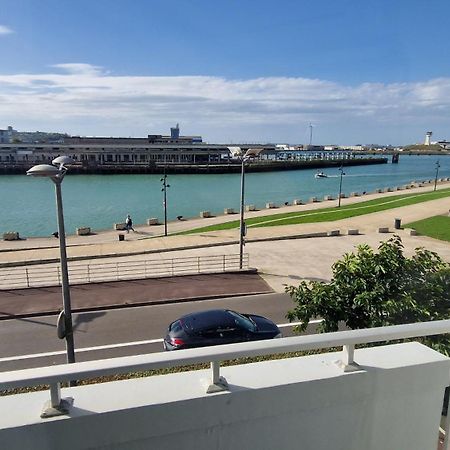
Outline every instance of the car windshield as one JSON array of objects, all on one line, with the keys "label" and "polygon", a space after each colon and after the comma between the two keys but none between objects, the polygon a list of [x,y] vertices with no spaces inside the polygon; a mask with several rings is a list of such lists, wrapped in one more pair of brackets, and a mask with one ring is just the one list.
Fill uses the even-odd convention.
[{"label": "car windshield", "polygon": [[256,330],[256,326],[254,322],[249,319],[249,318],[234,311],[229,310],[228,312],[232,315],[235,321],[235,322],[239,327],[247,330],[253,332]]}]

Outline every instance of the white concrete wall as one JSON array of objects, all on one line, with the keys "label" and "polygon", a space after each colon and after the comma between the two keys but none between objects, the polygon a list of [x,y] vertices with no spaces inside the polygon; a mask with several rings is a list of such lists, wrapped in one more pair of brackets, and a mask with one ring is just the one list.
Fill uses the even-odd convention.
[{"label": "white concrete wall", "polygon": [[193,372],[66,389],[62,394],[74,396],[75,402],[70,417],[39,419],[40,408],[48,396],[47,391],[0,398],[0,448],[11,450],[85,449],[173,449],[194,450],[230,449],[237,450],[249,449],[374,450],[431,450],[436,448],[444,387],[449,384],[449,359],[417,343],[409,343],[355,351],[355,360],[361,365],[362,371],[344,374],[333,362],[339,358],[337,353],[223,368],[221,372],[230,384],[230,392],[206,394],[200,378],[209,376],[209,372]]}]

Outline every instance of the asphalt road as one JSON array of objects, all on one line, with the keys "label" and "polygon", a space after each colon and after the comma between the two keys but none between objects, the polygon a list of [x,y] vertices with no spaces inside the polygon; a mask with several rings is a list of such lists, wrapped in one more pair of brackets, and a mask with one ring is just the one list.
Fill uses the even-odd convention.
[{"label": "asphalt road", "polygon": [[[293,305],[291,299],[285,294],[264,294],[258,295],[157,305],[80,313],[73,316],[75,333],[76,361],[83,361],[162,351],[162,342],[146,342],[162,338],[169,323],[184,314],[198,310],[220,308],[229,308],[245,313],[256,313],[269,318],[278,324],[286,324],[285,314]],[[7,371],[65,363],[65,342],[56,338],[56,316],[51,316],[14,319],[0,322],[0,371]],[[284,337],[292,334],[290,327],[282,327]],[[58,351],[58,354],[37,357],[33,355]],[[92,348],[106,346],[107,348],[92,349]],[[313,328],[307,332],[315,332]]]}]

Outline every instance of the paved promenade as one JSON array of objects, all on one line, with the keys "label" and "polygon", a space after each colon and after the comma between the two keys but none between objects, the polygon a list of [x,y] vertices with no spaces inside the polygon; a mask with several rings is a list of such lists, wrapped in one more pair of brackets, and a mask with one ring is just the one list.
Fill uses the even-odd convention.
[{"label": "paved promenade", "polygon": [[[68,256],[70,260],[112,257],[165,252],[236,244],[238,240],[238,229],[203,233],[195,235],[169,235],[181,231],[239,219],[239,214],[201,219],[193,219],[168,223],[169,236],[163,236],[163,226],[135,226],[136,232],[125,233],[112,230],[103,231],[87,236],[67,236]],[[265,240],[292,239],[306,237],[313,233],[324,233],[339,228],[344,235],[348,229],[358,229],[362,234],[373,233],[380,227],[393,227],[395,218],[400,218],[405,223],[435,215],[448,213],[450,206],[450,197],[438,200],[418,204],[355,217],[338,221],[296,225],[248,228],[247,242],[255,242]],[[0,241],[0,267],[5,265],[35,262],[50,262],[59,260],[58,238],[32,238],[16,241]],[[245,213],[246,218],[291,212],[298,212],[336,206],[336,200],[293,206],[288,206]],[[342,205],[364,201],[382,197],[388,200],[390,196],[406,193],[414,194],[432,190],[432,185],[419,187],[406,191],[372,194],[342,200]],[[124,234],[126,240],[118,242],[118,234]],[[439,188],[450,187],[450,182],[439,184]]]},{"label": "paved promenade", "polygon": [[[143,303],[146,299],[156,301],[166,298],[172,301],[177,298],[192,298],[196,296],[221,295],[274,291],[283,292],[286,285],[298,284],[299,280],[308,279],[329,280],[331,276],[331,265],[345,253],[352,251],[358,244],[365,243],[375,247],[395,233],[400,235],[405,246],[405,253],[410,256],[415,248],[422,246],[435,251],[450,263],[450,243],[436,240],[422,236],[409,236],[409,230],[394,230],[394,219],[401,218],[403,223],[441,214],[448,214],[450,207],[450,197],[428,202],[332,222],[258,228],[249,228],[245,252],[249,254],[251,267],[257,268],[258,272],[269,286],[260,284],[255,288],[253,279],[247,288],[243,284],[235,286],[232,280],[221,279],[221,290],[205,291],[201,284],[183,276],[186,286],[164,283],[161,290],[156,279],[140,286],[141,291],[147,294],[136,296],[136,301]],[[239,253],[237,229],[204,233],[198,235],[156,236],[162,232],[162,227],[137,227],[135,231],[125,235],[125,241],[118,241],[118,231],[107,231],[88,236],[68,236],[68,246],[69,266],[93,262],[98,263],[116,261],[144,260],[157,261],[163,259],[190,256],[234,254]],[[59,257],[58,240],[54,238],[38,238],[10,242],[0,241],[0,268],[10,265],[37,264],[56,265]],[[169,223],[169,232],[175,232],[228,220],[236,220],[238,215],[193,220]],[[336,201],[325,202],[246,213],[247,217],[293,211],[302,211],[333,206]],[[2,309],[2,301],[30,297],[31,291],[24,290],[11,296],[6,292],[0,292],[0,311],[7,315],[15,314],[10,304]],[[363,197],[344,199],[342,204],[361,201],[382,196],[387,199],[396,193],[390,193],[367,195]],[[92,291],[95,286],[99,293],[89,294],[87,298],[92,298],[92,307],[105,292],[99,284],[78,289]],[[432,190],[431,186],[412,189],[409,193],[417,193]],[[379,234],[378,227],[389,227],[391,233]],[[348,229],[358,229],[360,234],[353,236],[347,235]],[[341,236],[328,236],[332,230],[340,230]],[[122,302],[125,306],[131,297],[123,296]],[[321,232],[323,237],[307,237]],[[153,295],[152,285],[160,297]],[[81,308],[88,309],[89,305],[83,304]],[[447,187],[448,183],[439,187]]]}]

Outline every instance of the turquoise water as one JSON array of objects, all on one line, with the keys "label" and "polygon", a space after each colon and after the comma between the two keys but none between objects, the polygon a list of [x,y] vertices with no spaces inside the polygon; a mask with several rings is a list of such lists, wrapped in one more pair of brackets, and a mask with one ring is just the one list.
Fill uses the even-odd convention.
[{"label": "turquoise water", "polygon": [[[74,235],[76,227],[89,226],[94,230],[111,229],[114,223],[123,221],[128,213],[132,216],[135,224],[144,224],[149,217],[157,217],[163,221],[163,197],[159,175],[72,175],[68,173],[62,185],[66,232]],[[1,175],[0,180],[1,197],[0,202],[0,231],[18,231],[22,237],[48,236],[57,229],[56,220],[54,185],[50,180],[17,175]],[[168,219],[173,220],[179,215],[186,217],[198,217],[200,211],[207,210],[214,214],[222,214],[225,207],[238,209],[240,201],[240,174],[215,175],[168,175]],[[305,170],[246,174],[246,185],[245,204],[254,204],[261,208],[268,202],[279,204],[299,198],[305,201],[314,196],[321,198],[325,195],[337,196],[339,188],[339,171],[335,169],[325,169],[330,178],[314,179],[315,170]],[[434,179],[437,156],[413,156],[401,155],[399,164],[391,164],[345,168],[342,191],[347,194],[351,192],[373,191],[377,188],[392,187],[414,181]],[[450,177],[450,156],[440,156],[439,177]]]}]

